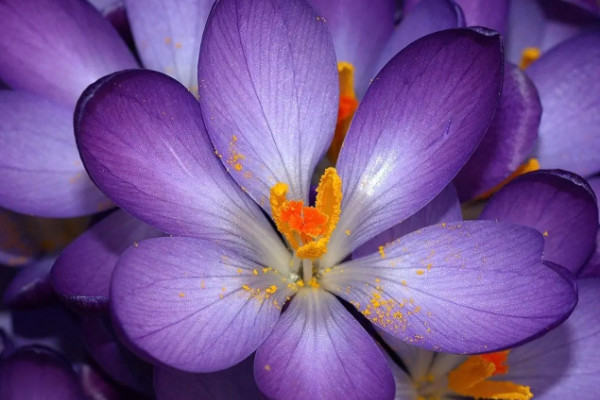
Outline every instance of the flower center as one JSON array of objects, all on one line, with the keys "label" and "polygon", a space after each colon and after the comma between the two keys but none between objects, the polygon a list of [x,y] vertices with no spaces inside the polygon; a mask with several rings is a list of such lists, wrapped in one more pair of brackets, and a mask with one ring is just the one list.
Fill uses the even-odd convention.
[{"label": "flower center", "polygon": [[342,193],[341,188],[342,182],[334,168],[327,168],[321,178],[318,186],[315,206],[305,206],[302,200],[287,200],[288,184],[279,182],[272,187],[270,193],[270,200],[272,216],[277,228],[286,239],[295,252],[296,256],[301,259],[316,260],[327,252],[327,244],[338,222],[341,210]]},{"label": "flower center", "polygon": [[521,55],[521,59],[519,63],[519,67],[522,71],[528,67],[539,58],[541,54],[541,50],[536,47],[528,47],[523,50]]},{"label": "flower center", "polygon": [[509,370],[506,361],[509,351],[504,351],[473,356],[470,357],[455,369],[448,374],[448,388],[458,395],[472,397],[478,399],[517,400],[530,400],[533,396],[528,386],[519,385],[509,381],[499,381],[487,380],[492,376],[500,374],[504,374]]},{"label": "flower center", "polygon": [[359,103],[354,92],[354,68],[352,64],[347,62],[338,62],[338,70],[340,86],[340,95],[338,113],[336,127],[334,137],[327,153],[327,156],[332,163],[336,162],[351,121]]}]

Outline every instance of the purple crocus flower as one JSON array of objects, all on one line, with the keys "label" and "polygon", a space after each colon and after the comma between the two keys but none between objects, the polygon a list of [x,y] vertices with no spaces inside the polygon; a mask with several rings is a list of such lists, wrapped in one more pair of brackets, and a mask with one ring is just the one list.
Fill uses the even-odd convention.
[{"label": "purple crocus flower", "polygon": [[[470,398],[483,398],[528,399],[532,396],[537,399],[559,399],[572,397],[572,392],[576,387],[578,399],[595,399],[596,377],[599,371],[597,362],[600,334],[600,314],[596,305],[597,292],[600,287],[600,279],[578,279],[579,303],[567,321],[544,336],[507,351],[470,357],[430,352],[407,346],[386,334],[385,339],[407,367],[405,371],[392,364],[397,384],[397,396],[408,399],[431,396],[442,399],[453,398],[458,395]],[[582,178],[564,171],[540,171],[518,177],[496,194],[483,212],[482,218],[516,221],[540,230],[546,240],[544,257],[552,268],[561,268],[551,262],[559,262],[572,272],[578,272],[591,251],[597,226],[598,210],[595,198],[589,186]],[[439,203],[429,208],[439,208]]]},{"label": "purple crocus flower", "polygon": [[[171,236],[136,243],[121,256],[112,277],[110,299],[113,316],[128,343],[142,356],[185,371],[213,372],[237,364],[256,350],[254,374],[260,390],[270,398],[394,397],[393,379],[379,348],[334,295],[352,302],[382,329],[425,348],[474,353],[502,348],[531,338],[566,317],[576,297],[569,278],[541,265],[543,238],[537,231],[508,223],[479,221],[433,226],[410,235],[381,252],[348,262],[342,262],[356,247],[413,214],[445,188],[478,144],[494,113],[502,84],[502,62],[499,36],[487,30],[453,30],[431,35],[407,47],[381,71],[360,104],[336,166],[325,171],[318,189],[316,207],[307,207],[310,178],[332,137],[338,106],[338,80],[333,45],[322,20],[302,1],[222,0],[214,7],[204,33],[199,62],[199,102],[178,82],[151,71],[128,71],[107,76],[86,90],[76,112],[76,134],[81,156],[94,182],[123,209]],[[276,233],[263,211],[272,216],[281,236]]]},{"label": "purple crocus flower", "polygon": [[[0,79],[13,89],[0,91],[0,135],[2,156],[0,160],[0,205],[17,212],[48,217],[69,217],[93,214],[115,206],[91,183],[81,163],[73,138],[72,119],[74,106],[82,91],[90,84],[106,74],[121,70],[140,67],[133,55],[107,20],[85,0],[5,0],[0,5]],[[213,0],[182,1],[176,7],[159,0],[148,1],[125,1],[127,13],[140,58],[146,68],[155,69],[175,77],[193,91],[197,91],[196,74],[197,56],[202,31]]]}]

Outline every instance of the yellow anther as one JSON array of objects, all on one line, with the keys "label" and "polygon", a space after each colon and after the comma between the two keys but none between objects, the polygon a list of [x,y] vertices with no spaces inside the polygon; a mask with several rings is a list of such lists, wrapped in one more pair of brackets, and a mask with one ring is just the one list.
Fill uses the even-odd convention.
[{"label": "yellow anther", "polygon": [[327,155],[331,162],[336,162],[351,121],[359,103],[356,97],[354,89],[354,68],[352,64],[347,62],[338,62],[338,70],[340,86],[340,96],[337,121],[336,125],[335,134],[329,149]]},{"label": "yellow anther", "polygon": [[528,47],[523,50],[521,55],[521,59],[519,63],[519,67],[522,71],[527,68],[541,56],[541,50],[536,47]]},{"label": "yellow anther", "polygon": [[513,400],[530,400],[533,396],[528,386],[519,385],[509,381],[493,381],[488,379],[494,375],[506,373],[508,369],[507,365],[505,364],[508,351],[472,356],[455,369],[448,374],[448,388],[461,396],[472,397],[478,399]]},{"label": "yellow anther", "polygon": [[285,237],[296,252],[297,257],[305,259],[317,259],[326,253],[328,241],[336,227],[341,212],[342,192],[342,183],[334,168],[327,168],[322,176],[318,187],[315,207],[305,206],[302,200],[287,200],[287,194],[288,186],[283,183],[278,183],[271,188],[270,201],[273,219],[278,229]]}]

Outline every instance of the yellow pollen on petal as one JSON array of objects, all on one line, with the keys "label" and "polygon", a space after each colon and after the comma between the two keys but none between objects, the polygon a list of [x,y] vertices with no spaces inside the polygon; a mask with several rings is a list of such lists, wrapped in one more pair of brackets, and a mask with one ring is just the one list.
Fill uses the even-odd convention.
[{"label": "yellow pollen on petal", "polygon": [[332,163],[336,162],[351,121],[357,108],[359,103],[356,97],[354,89],[354,68],[352,64],[348,62],[338,62],[338,71],[340,86],[340,96],[337,121],[336,125],[335,134],[327,154],[328,157]]},{"label": "yellow pollen on petal", "polygon": [[522,71],[527,68],[541,56],[541,50],[536,47],[528,47],[523,50],[521,55],[521,59],[519,63],[519,67]]},{"label": "yellow pollen on petal", "polygon": [[290,245],[296,252],[296,256],[303,259],[317,259],[326,253],[329,240],[337,224],[341,212],[342,192],[342,183],[334,168],[327,168],[322,176],[318,186],[315,206],[305,206],[302,200],[287,200],[288,185],[281,183],[277,183],[271,188],[270,199],[272,217],[278,229],[288,241]]},{"label": "yellow pollen on petal", "polygon": [[448,388],[460,396],[472,397],[478,399],[511,400],[528,400],[534,397],[529,388],[531,387],[516,384],[509,381],[502,381],[488,380],[492,376],[506,373],[509,369],[506,360],[509,351],[502,351],[500,352],[471,356],[459,366],[448,374]]},{"label": "yellow pollen on petal", "polygon": [[504,187],[506,185],[519,176],[525,174],[529,172],[536,171],[540,169],[539,161],[535,158],[532,158],[520,166],[508,177],[497,185],[491,189],[476,197],[474,200],[483,200],[487,199]]}]

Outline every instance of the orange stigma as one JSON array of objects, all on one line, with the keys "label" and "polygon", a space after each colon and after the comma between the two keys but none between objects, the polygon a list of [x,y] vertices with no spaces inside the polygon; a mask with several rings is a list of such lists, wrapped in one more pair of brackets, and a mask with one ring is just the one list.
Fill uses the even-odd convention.
[{"label": "orange stigma", "polygon": [[347,62],[338,62],[338,70],[340,86],[340,96],[337,121],[334,137],[327,153],[327,156],[332,163],[336,162],[351,121],[357,108],[359,103],[354,92],[354,68],[352,64]]},{"label": "orange stigma", "polygon": [[327,252],[327,244],[337,224],[341,210],[342,193],[341,188],[342,183],[334,168],[327,168],[321,178],[317,190],[316,206],[305,206],[302,200],[287,200],[288,185],[280,182],[271,187],[270,202],[273,219],[278,229],[284,236],[299,258],[308,259],[317,259]]},{"label": "orange stigma", "polygon": [[521,55],[521,59],[519,63],[519,69],[524,70],[527,68],[541,56],[541,50],[536,47],[528,47],[523,50]]},{"label": "orange stigma", "polygon": [[504,381],[488,380],[493,376],[506,373],[508,371],[507,358],[509,350],[492,353],[471,356],[455,369],[448,374],[448,388],[459,395],[479,399],[510,400],[528,400],[534,397],[529,388],[531,387],[516,384],[509,381]]}]

